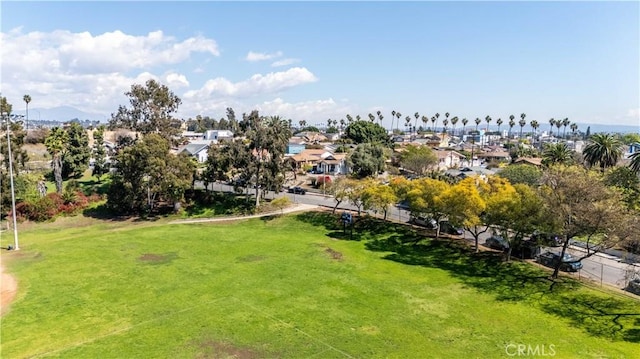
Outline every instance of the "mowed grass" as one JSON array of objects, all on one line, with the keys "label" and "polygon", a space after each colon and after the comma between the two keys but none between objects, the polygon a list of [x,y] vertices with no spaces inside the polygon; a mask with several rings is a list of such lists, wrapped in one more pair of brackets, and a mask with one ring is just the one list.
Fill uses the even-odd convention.
[{"label": "mowed grass", "polygon": [[493,253],[474,255],[461,247],[444,242],[426,241],[419,245],[402,244],[416,235],[403,227],[362,221],[352,239],[343,235],[336,219],[328,214],[313,212],[295,215],[221,223],[184,224],[103,222],[79,219],[73,229],[50,223],[27,228],[21,233],[21,252],[2,252],[3,263],[19,282],[19,295],[1,321],[1,358],[53,357],[72,358],[508,358],[507,344],[522,344],[547,351],[552,347],[556,358],[638,358],[640,354],[640,319],[631,314],[640,312],[638,301],[597,292],[568,281],[558,284],[551,293],[542,271],[522,263],[504,264]]}]

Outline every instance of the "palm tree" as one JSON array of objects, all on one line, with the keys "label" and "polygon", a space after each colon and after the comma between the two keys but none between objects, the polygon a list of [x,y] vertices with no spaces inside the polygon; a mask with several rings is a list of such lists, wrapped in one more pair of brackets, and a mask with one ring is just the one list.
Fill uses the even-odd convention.
[{"label": "palm tree", "polygon": [[557,128],[557,137],[560,138],[559,133],[560,127],[562,127],[562,122],[561,120],[557,120],[555,123],[555,124]]},{"label": "palm tree", "polygon": [[399,121],[402,115],[400,112],[396,112],[397,121],[396,124],[396,130],[398,130],[399,125]]},{"label": "palm tree", "polygon": [[496,120],[496,122],[498,126],[498,131],[500,135],[500,138],[502,138],[502,135],[500,131],[500,128],[503,122],[500,117]]},{"label": "palm tree", "polygon": [[449,121],[446,117],[443,121],[443,139],[444,139],[447,132],[447,128]]},{"label": "palm tree", "polygon": [[406,116],[405,119],[405,128],[410,127],[409,125],[410,125],[411,120],[410,116]]},{"label": "palm tree", "polygon": [[361,120],[361,116],[360,115],[356,115],[356,122],[362,121]]},{"label": "palm tree", "polygon": [[459,120],[457,116],[455,116],[451,119],[452,129],[452,136],[455,136],[455,128],[458,121]]},{"label": "palm tree", "polygon": [[340,121],[340,131],[342,132],[344,129],[346,123],[343,117]]},{"label": "palm tree", "polygon": [[574,151],[575,149],[575,134],[578,128],[578,127],[577,123],[572,123],[570,126],[570,128],[572,132],[572,138],[574,142]]},{"label": "palm tree", "polygon": [[515,126],[514,116],[512,114],[508,123],[509,127],[508,135],[509,143],[510,141],[512,128]]},{"label": "palm tree", "polygon": [[462,136],[464,136],[467,123],[468,123],[468,120],[465,118],[463,118],[461,122],[462,122],[463,126]]},{"label": "palm tree", "polygon": [[394,121],[396,117],[396,111],[394,110],[392,110],[392,117],[391,128],[391,132],[393,132],[393,131],[394,126],[393,128]]},{"label": "palm tree", "polygon": [[306,127],[307,121],[305,120],[301,120],[299,121],[300,129],[301,129],[305,127]]},{"label": "palm tree", "polygon": [[432,127],[432,131],[434,134],[436,130],[435,128],[435,124],[437,120],[438,119],[434,116],[431,117]]},{"label": "palm tree", "polygon": [[554,118],[552,118],[549,120],[550,128],[550,136],[554,135],[553,134],[553,126],[555,125],[556,121]]},{"label": "palm tree", "polygon": [[44,141],[47,150],[52,157],[52,165],[57,193],[62,194],[62,155],[68,141],[68,133],[59,127],[54,127]]},{"label": "palm tree", "polygon": [[473,166],[474,156],[475,138],[476,134],[478,134],[478,126],[481,122],[482,121],[478,118],[476,118],[475,121],[476,127],[475,132],[473,138],[472,144],[471,159],[471,166]]},{"label": "palm tree", "polygon": [[346,116],[348,124],[350,125],[353,121],[353,117],[349,114],[346,115]]},{"label": "palm tree", "polygon": [[573,152],[567,147],[566,143],[557,143],[551,144],[551,143],[546,145],[542,155],[542,163],[546,166],[550,166],[556,164],[562,164],[567,165],[573,163]]},{"label": "palm tree", "polygon": [[382,114],[380,110],[378,110],[377,113],[376,113],[380,122],[380,126],[383,127],[383,120],[384,116]]},{"label": "palm tree", "polygon": [[414,129],[417,129],[417,122],[419,118],[420,117],[418,112],[415,112],[414,114],[415,120],[414,125]]},{"label": "palm tree", "polygon": [[436,132],[438,119],[439,119],[440,115],[441,114],[437,113],[433,116],[435,116],[436,120],[435,120],[434,133]]},{"label": "palm tree", "polygon": [[530,123],[530,125],[532,129],[532,137],[535,145],[536,136],[537,134],[537,130],[539,126],[539,124],[537,120],[532,120]]},{"label": "palm tree", "polygon": [[632,171],[637,174],[640,174],[640,152],[633,153],[630,157],[631,160],[629,166]]},{"label": "palm tree", "polygon": [[570,123],[569,119],[567,118],[566,118],[562,120],[562,126],[564,127],[563,132],[563,139],[566,139],[565,135],[566,133],[566,128]]},{"label": "palm tree", "polygon": [[426,125],[429,120],[427,116],[423,115],[421,118],[421,120],[423,123],[425,127],[426,130]]},{"label": "palm tree", "polygon": [[375,120],[375,116],[371,113],[369,113],[368,116],[369,118],[371,123],[373,123]]},{"label": "palm tree", "polygon": [[31,101],[32,100],[30,95],[27,94],[23,96],[23,99],[26,105],[26,130],[28,133],[29,117],[29,111],[28,113],[29,104]]},{"label": "palm tree", "polygon": [[619,139],[619,138],[610,134],[604,134],[598,133],[591,136],[589,144],[584,147],[583,156],[585,161],[589,167],[596,165],[600,166],[602,173],[608,167],[612,167],[616,165],[622,156],[622,151],[623,144]]},{"label": "palm tree", "polygon": [[492,119],[488,114],[485,118],[485,120],[487,124],[487,132],[489,132],[489,125],[492,120]]},{"label": "palm tree", "polygon": [[520,127],[520,131],[519,140],[523,139],[522,138],[522,132],[523,128],[526,124],[525,118],[527,114],[523,113],[520,115],[521,119],[518,123]]}]

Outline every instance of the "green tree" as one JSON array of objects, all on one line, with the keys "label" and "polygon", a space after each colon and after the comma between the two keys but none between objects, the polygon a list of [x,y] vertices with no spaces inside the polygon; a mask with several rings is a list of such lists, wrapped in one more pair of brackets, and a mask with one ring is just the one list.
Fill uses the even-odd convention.
[{"label": "green tree", "polygon": [[421,176],[425,174],[427,170],[437,163],[437,158],[432,149],[426,146],[421,146],[409,145],[404,148],[404,151],[399,156],[400,160],[400,164],[403,168],[411,171]]},{"label": "green tree", "polygon": [[104,125],[100,125],[93,133],[93,138],[94,142],[93,149],[93,155],[94,163],[92,173],[97,179],[100,183],[103,175],[109,172],[109,167],[106,162],[106,151],[104,145],[104,132],[106,128]]},{"label": "green tree", "polygon": [[79,123],[74,122],[65,130],[67,133],[67,140],[63,156],[62,157],[62,173],[63,179],[76,178],[80,177],[88,167],[91,154],[91,149],[89,146],[89,140],[87,132],[85,130]]},{"label": "green tree", "polygon": [[569,149],[566,143],[550,143],[545,146],[542,156],[542,164],[546,166],[550,166],[558,164],[569,165],[573,163],[573,151]]},{"label": "green tree", "polygon": [[534,187],[540,184],[540,182],[542,175],[542,170],[534,166],[526,164],[513,164],[503,168],[498,172],[498,176],[506,179],[512,184],[517,184],[519,183],[528,185]]},{"label": "green tree", "polygon": [[144,85],[137,84],[131,85],[131,90],[124,94],[129,98],[130,107],[120,106],[117,113],[113,114],[110,123],[110,127],[122,127],[137,131],[144,135],[152,133],[157,133],[169,140],[180,134],[180,121],[173,116],[181,103],[180,98],[170,91],[168,87],[150,78]]},{"label": "green tree", "polygon": [[[440,196],[450,187],[446,182],[440,180],[428,178],[421,178],[410,182],[410,189],[407,193],[406,198],[409,204],[410,210],[414,215],[424,215],[434,219],[438,223],[447,215],[448,211],[447,203],[444,202]],[[436,238],[439,238],[439,227],[436,232]]]},{"label": "green tree", "polygon": [[57,193],[61,194],[63,190],[63,177],[62,173],[63,169],[63,163],[62,159],[68,142],[69,140],[68,133],[61,128],[55,126],[51,131],[45,140],[45,145],[49,153],[52,157],[52,166]]},{"label": "green tree", "polygon": [[[565,239],[560,255],[564,255],[570,240],[576,237],[581,237],[586,245],[586,253],[576,260],[581,260],[591,256],[607,248],[610,248],[636,235],[633,223],[638,221],[638,216],[626,208],[620,192],[605,186],[601,174],[579,167],[554,166],[546,171],[542,180],[541,197],[545,204],[547,218],[553,221],[553,226]],[[557,278],[560,262],[553,272],[553,277]]]},{"label": "green tree", "polygon": [[174,209],[178,209],[185,190],[191,186],[195,167],[193,163],[186,155],[176,156],[170,152],[170,143],[159,134],[149,134],[132,145],[124,148],[116,155],[116,172],[113,176],[107,199],[107,206],[119,214],[139,214],[153,211],[157,202],[162,201],[173,203]]},{"label": "green tree", "polygon": [[634,173],[630,167],[622,166],[616,166],[607,170],[604,175],[604,183],[608,186],[616,188],[620,190],[623,196],[624,201],[630,209],[640,210],[640,178]]},{"label": "green tree", "polygon": [[614,166],[618,163],[622,156],[622,143],[615,135],[598,133],[591,136],[588,143],[583,150],[583,156],[585,161],[589,167],[598,165],[603,173],[606,168]]},{"label": "green tree", "polygon": [[362,143],[356,147],[356,149],[348,156],[347,161],[349,167],[354,175],[359,178],[362,178],[376,175],[384,170],[386,156],[385,155],[384,149],[380,144]]},{"label": "green tree", "polygon": [[390,145],[389,137],[386,132],[385,129],[376,123],[374,123],[363,121],[357,121],[348,125],[345,131],[345,136],[356,144],[367,143],[379,143],[385,146]]},{"label": "green tree", "polygon": [[26,130],[28,133],[29,125],[29,104],[32,100],[31,96],[27,94],[23,96],[23,101],[25,102],[26,116]]}]

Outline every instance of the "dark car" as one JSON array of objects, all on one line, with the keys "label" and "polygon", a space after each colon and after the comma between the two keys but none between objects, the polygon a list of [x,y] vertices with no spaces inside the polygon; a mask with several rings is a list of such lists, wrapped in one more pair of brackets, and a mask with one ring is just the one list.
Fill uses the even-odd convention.
[{"label": "dark car", "polygon": [[446,234],[459,236],[464,234],[464,229],[459,227],[456,227],[449,222],[447,221],[441,221],[440,224],[440,232]]},{"label": "dark car", "polygon": [[516,258],[523,259],[533,259],[537,257],[540,253],[540,246],[536,242],[529,240],[525,240],[515,244],[512,249],[511,256]]},{"label": "dark car", "polygon": [[551,252],[546,252],[538,256],[538,262],[543,265],[549,267],[554,268],[561,260],[560,269],[561,270],[571,272],[576,272],[582,268],[583,264],[575,258],[566,252],[562,260],[559,254]]},{"label": "dark car", "polygon": [[485,242],[485,246],[494,249],[503,251],[507,250],[510,246],[509,247],[509,242],[503,238],[499,236],[490,236]]},{"label": "dark car", "polygon": [[531,236],[530,240],[536,243],[541,246],[547,246],[554,247],[563,246],[564,242],[561,236],[557,234],[541,233],[536,232]]},{"label": "dark car", "polygon": [[640,278],[636,278],[630,281],[625,289],[630,292],[635,294],[640,295]]},{"label": "dark car", "polygon": [[306,190],[301,187],[297,186],[293,187],[290,187],[288,190],[289,193],[297,194],[301,194],[302,195],[306,194]]}]

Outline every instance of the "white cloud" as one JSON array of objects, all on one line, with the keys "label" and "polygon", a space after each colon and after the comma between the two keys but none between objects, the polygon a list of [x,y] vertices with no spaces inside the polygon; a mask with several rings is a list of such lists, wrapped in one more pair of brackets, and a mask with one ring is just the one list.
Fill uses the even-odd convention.
[{"label": "white cloud", "polygon": [[306,120],[310,124],[326,124],[326,119],[340,119],[353,110],[352,104],[337,102],[331,98],[324,100],[316,100],[293,103],[287,103],[281,98],[277,98],[271,101],[266,101],[255,106],[263,115],[277,115],[286,118],[290,118],[294,121]]},{"label": "white cloud", "polygon": [[234,83],[224,78],[217,78],[207,81],[201,89],[185,92],[185,98],[200,100],[208,98],[212,96],[245,97],[260,94],[266,94],[273,93],[288,89],[302,84],[315,82],[318,80],[315,75],[305,68],[295,67],[282,72],[273,72],[265,75],[259,74],[255,74],[246,80]]},{"label": "white cloud", "polygon": [[176,88],[189,87],[189,83],[185,76],[177,73],[173,72],[169,73],[164,76],[166,85],[170,88]]},{"label": "white cloud", "polygon": [[269,60],[280,57],[284,54],[280,51],[278,51],[274,53],[261,53],[257,52],[249,51],[245,59],[250,62],[253,62]]},{"label": "white cloud", "polygon": [[278,67],[285,66],[300,62],[300,59],[291,58],[287,58],[285,59],[279,60],[272,63],[271,66],[274,67]]},{"label": "white cloud", "polygon": [[630,117],[639,121],[640,121],[640,108],[637,108],[633,109],[629,109],[627,115],[627,117]]}]

